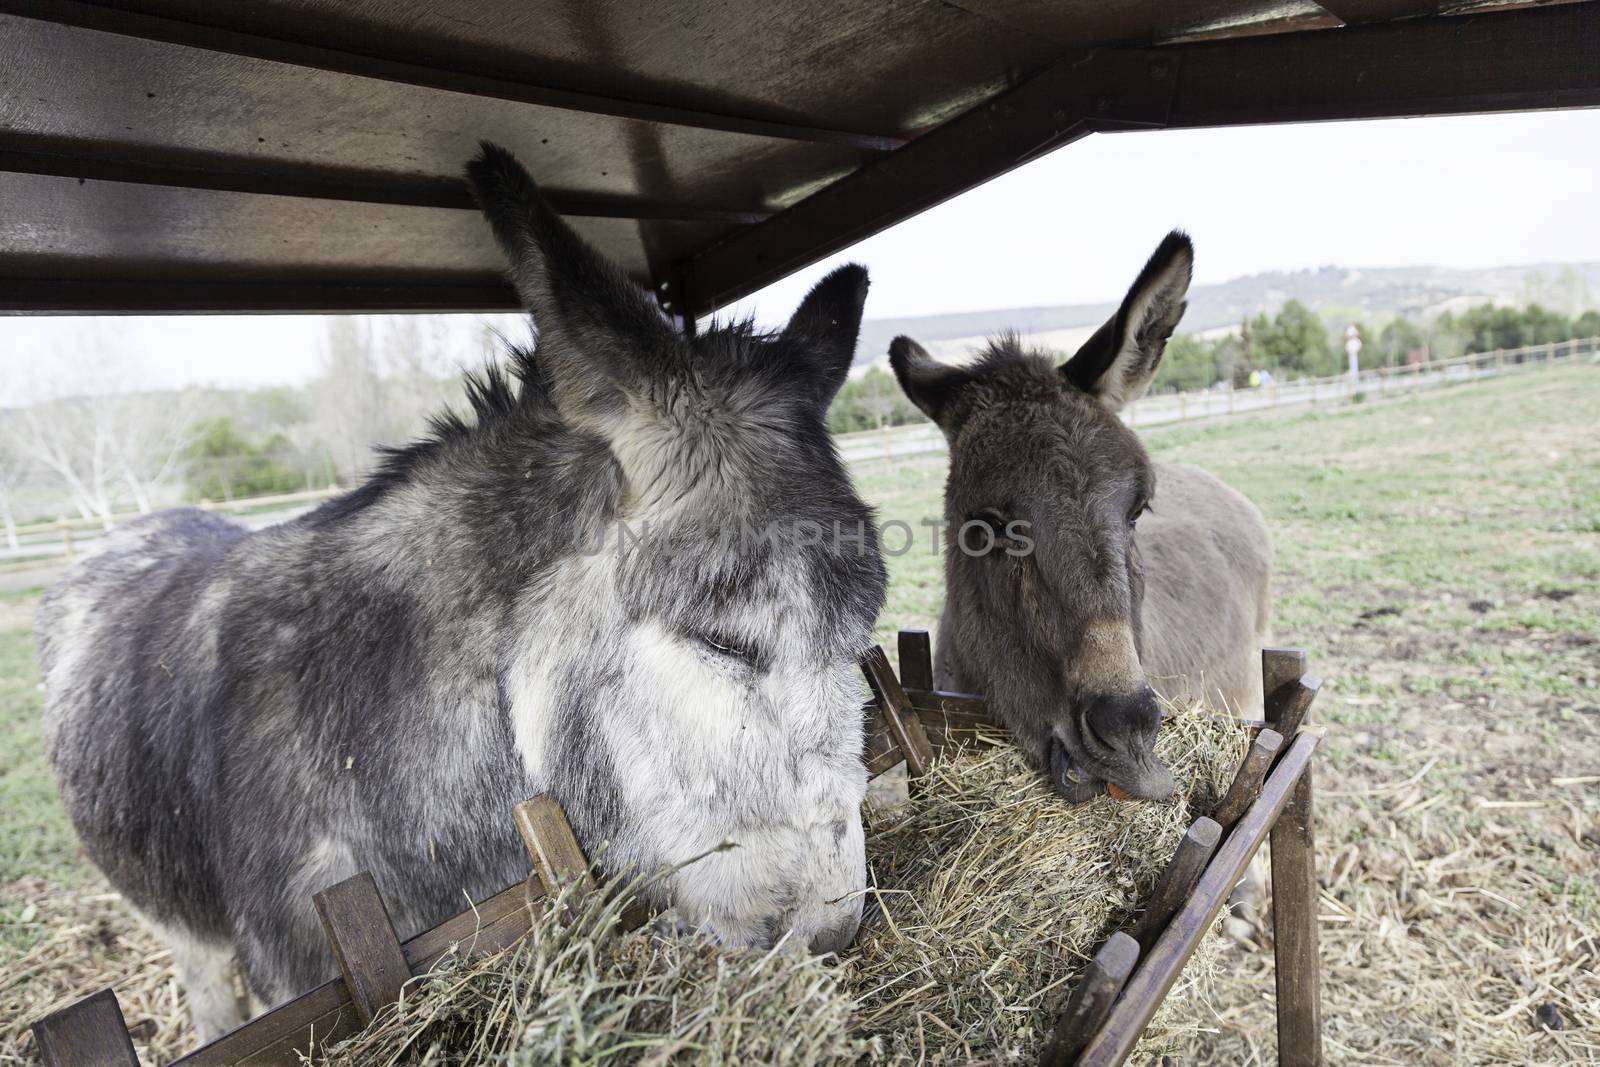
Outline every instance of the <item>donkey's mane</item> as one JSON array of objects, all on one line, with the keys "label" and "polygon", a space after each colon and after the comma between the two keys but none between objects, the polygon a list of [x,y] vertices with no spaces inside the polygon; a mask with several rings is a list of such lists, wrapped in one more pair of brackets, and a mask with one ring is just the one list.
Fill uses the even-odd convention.
[{"label": "donkey's mane", "polygon": [[[434,462],[448,450],[485,437],[505,427],[560,419],[549,399],[546,379],[532,348],[508,342],[506,366],[491,363],[480,370],[464,373],[463,384],[472,419],[448,408],[429,417],[424,435],[402,446],[376,446],[378,458],[371,472],[350,492],[320,505],[306,518],[315,526],[331,525],[356,514],[378,502],[389,491],[410,481],[418,470]],[[709,362],[742,360],[761,350],[759,346],[781,335],[758,328],[752,313],[728,320],[712,321],[696,340],[696,358]]]},{"label": "donkey's mane", "polygon": [[546,383],[531,348],[508,344],[508,366],[490,364],[478,371],[467,371],[462,378],[467,400],[474,419],[470,422],[450,408],[429,417],[424,435],[403,446],[377,446],[378,461],[362,483],[349,493],[326,502],[307,517],[316,526],[334,524],[375,504],[390,490],[409,481],[418,469],[429,464],[448,450],[516,422],[537,411],[549,409]]}]

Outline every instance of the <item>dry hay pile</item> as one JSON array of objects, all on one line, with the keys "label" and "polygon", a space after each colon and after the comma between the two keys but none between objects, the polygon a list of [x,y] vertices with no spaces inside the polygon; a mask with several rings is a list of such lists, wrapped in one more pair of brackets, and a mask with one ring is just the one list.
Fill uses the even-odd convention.
[{"label": "dry hay pile", "polygon": [[[620,899],[548,910],[524,944],[497,956],[449,963],[360,1036],[315,1058],[335,1067],[398,1064],[782,1063],[789,1064],[1032,1062],[1073,979],[1110,932],[1134,916],[1191,820],[1219,800],[1249,743],[1245,729],[1180,710],[1162,731],[1160,750],[1188,791],[1187,802],[1160,805],[1099,799],[1073,808],[1063,804],[1008,745],[943,760],[917,796],[902,806],[870,815],[868,845],[873,885],[862,935],[839,964],[787,952],[732,952],[694,940],[619,930]],[[1142,1053],[1157,1051],[1197,1027],[1197,992],[1218,951],[1213,939],[1204,945],[1144,1038]]]},{"label": "dry hay pile", "polygon": [[[536,917],[534,936],[493,957],[456,956],[409,986],[403,1000],[360,1035],[336,1047],[312,1049],[311,1060],[329,1067],[435,1064],[783,1063],[790,1064],[1033,1062],[1078,971],[1111,931],[1131,921],[1192,818],[1210,809],[1226,787],[1248,743],[1244,729],[1179,709],[1162,729],[1159,750],[1180,781],[1180,801],[1161,805],[1100,799],[1073,808],[1063,804],[1008,745],[942,759],[916,797],[899,807],[867,816],[872,883],[861,937],[841,961],[809,959],[793,951],[741,952],[715,948],[700,939],[621,929],[626,895],[573,899]],[[32,1062],[25,1026],[47,1009],[113,984],[146,1061],[157,1064],[193,1046],[164,954],[147,934],[113,931],[103,903],[76,924],[59,928],[18,962],[30,973],[6,992],[0,1016],[0,1064]],[[1136,1062],[1196,1030],[1203,983],[1220,949],[1208,938],[1147,1033]]]},{"label": "dry hay pile", "polygon": [[23,953],[0,944],[0,1067],[37,1067],[38,1056],[27,1028],[40,1017],[106,987],[114,988],[137,1047],[146,1053],[146,1063],[164,1063],[196,1045],[166,949],[120,907],[121,895],[108,890],[76,894],[39,879],[23,879],[5,886],[0,898],[0,920],[20,934],[37,935],[37,940]]}]

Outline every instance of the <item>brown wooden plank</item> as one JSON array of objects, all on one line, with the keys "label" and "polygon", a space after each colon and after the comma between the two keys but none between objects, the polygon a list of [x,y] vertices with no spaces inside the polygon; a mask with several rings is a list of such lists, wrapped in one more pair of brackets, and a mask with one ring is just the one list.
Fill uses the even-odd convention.
[{"label": "brown wooden plank", "polygon": [[398,1001],[405,984],[411,977],[411,971],[381,896],[370,873],[364,872],[316,893],[313,897],[324,931],[332,947],[348,990],[362,1023],[367,1025],[381,1009]]},{"label": "brown wooden plank", "polygon": [[1142,950],[1148,951],[1193,890],[1221,841],[1222,829],[1217,822],[1207,817],[1200,817],[1188,828],[1164,871],[1159,878],[1134,933]]},{"label": "brown wooden plank", "polygon": [[[313,1035],[319,1045],[355,1034],[362,1025],[342,979],[332,980],[173,1062],[173,1067],[226,1067],[237,1064],[300,1067],[299,1050],[307,1049]],[[530,926],[529,901],[543,898],[543,889],[534,882],[519,882],[406,942],[403,948],[409,969],[413,975],[424,974],[455,945],[473,954],[488,954],[509,947],[526,934]]]},{"label": "brown wooden plank", "polygon": [[932,765],[933,749],[922,726],[921,719],[912,707],[881,646],[875,646],[862,657],[861,668],[875,696],[889,732],[905,759],[909,778],[924,776]]},{"label": "brown wooden plank", "polygon": [[1308,674],[1279,689],[1275,695],[1279,698],[1269,710],[1269,716],[1273,729],[1286,738],[1292,738],[1306,721],[1315,698],[1320,690],[1321,680],[1316,676]]},{"label": "brown wooden plank", "polygon": [[426,55],[384,54],[384,49],[394,47],[392,35],[366,42],[366,52],[345,51],[282,37],[250,33],[74,0],[0,0],[0,12],[120,35],[360,77],[565,110],[778,139],[841,145],[884,151],[904,143],[900,138],[871,133],[826,129],[753,116],[721,113],[543,85],[526,78],[538,67],[525,65],[522,77],[493,76],[481,70],[453,69]]},{"label": "brown wooden plank", "polygon": [[1042,1067],[1067,1067],[1106,1021],[1118,996],[1132,973],[1140,954],[1139,944],[1127,934],[1120,931],[1112,934],[1087,967],[1057,1019],[1053,1033],[1041,1058]]},{"label": "brown wooden plank", "polygon": [[1216,918],[1245,869],[1289,800],[1296,783],[1309,765],[1321,736],[1310,731],[1299,734],[1267,779],[1260,796],[1219,849],[1192,892],[1135,971],[1108,1020],[1078,1058],[1078,1067],[1114,1067],[1125,1060],[1184,966]]},{"label": "brown wooden plank", "polygon": [[140,1067],[115,992],[107,988],[41,1018],[31,1028],[43,1062],[49,1067]]},{"label": "brown wooden plank", "polygon": [[308,1047],[313,1031],[319,1044],[352,1035],[360,1030],[361,1024],[342,979],[334,979],[290,1001],[278,1006],[254,1020],[174,1061],[169,1067],[228,1067],[238,1064],[291,1067],[302,1062],[297,1052]]},{"label": "brown wooden plank", "polygon": [[456,945],[473,955],[494,953],[508,947],[526,933],[530,926],[530,904],[545,898],[544,890],[537,880],[531,878],[525,882],[520,882],[480,902],[473,907],[416,936],[404,944],[403,949],[413,975],[424,973]]},{"label": "brown wooden plank", "polygon": [[933,663],[929,633],[923,629],[903,629],[898,632],[898,650],[901,686],[908,691],[915,689],[931,690],[935,688]]},{"label": "brown wooden plank", "polygon": [[561,885],[577,881],[587,890],[592,890],[596,884],[585,856],[573,833],[560,802],[552,794],[542,794],[516,806],[513,817],[534,865],[534,871],[546,894],[553,896]]},{"label": "brown wooden plank", "polygon": [[1212,816],[1225,832],[1233,826],[1259,795],[1268,770],[1282,748],[1284,737],[1275,730],[1265,729],[1258,733],[1240,766],[1225,796]]},{"label": "brown wooden plank", "polygon": [[1316,873],[1314,835],[1312,770],[1309,766],[1298,779],[1281,816],[1276,821],[1270,834],[1276,992],[1278,1063],[1283,1067],[1318,1067],[1322,1062],[1319,943],[1317,924],[1319,890]]},{"label": "brown wooden plank", "polygon": [[722,239],[690,257],[679,269],[691,306],[707,311],[733,302],[784,275],[1022,164],[1101,129],[1182,128],[1597,106],[1600,102],[1600,25],[1586,3],[1444,18],[1422,18],[1332,30],[1320,29],[1143,49],[1103,48],[1071,53],[1018,84],[813,194],[763,223]]}]

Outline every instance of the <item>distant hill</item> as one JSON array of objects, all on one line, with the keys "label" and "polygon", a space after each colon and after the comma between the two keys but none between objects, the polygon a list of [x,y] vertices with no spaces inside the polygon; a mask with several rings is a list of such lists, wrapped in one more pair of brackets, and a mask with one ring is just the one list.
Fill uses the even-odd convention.
[{"label": "distant hill", "polygon": [[[1600,261],[1568,264],[1552,263],[1468,270],[1437,267],[1371,268],[1326,267],[1292,272],[1269,272],[1193,288],[1180,332],[1199,333],[1236,326],[1242,319],[1264,312],[1273,315],[1287,300],[1296,299],[1327,317],[1373,320],[1398,315],[1424,319],[1484,302],[1520,305],[1534,301],[1570,314],[1600,304]],[[864,321],[855,361],[858,369],[885,359],[890,340],[902,333],[913,337],[941,357],[957,356],[1007,328],[1023,332],[1042,345],[1068,350],[1075,347],[1115,310],[1112,302],[990,310]]]}]

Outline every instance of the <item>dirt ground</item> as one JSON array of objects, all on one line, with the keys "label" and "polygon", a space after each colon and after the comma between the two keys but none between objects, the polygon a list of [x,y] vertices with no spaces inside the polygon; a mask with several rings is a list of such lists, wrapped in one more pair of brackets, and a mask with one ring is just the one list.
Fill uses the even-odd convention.
[{"label": "dirt ground", "polygon": [[[1307,415],[1154,431],[1146,437],[1157,457],[1201,464],[1250,496],[1269,518],[1277,553],[1275,640],[1304,647],[1325,683],[1316,714],[1330,730],[1316,769],[1325,1038],[1328,1063],[1401,1065],[1600,1062],[1600,459],[1600,367],[1572,367]],[[80,857],[45,771],[37,726],[40,700],[29,629],[36,590],[0,594],[0,721],[8,738],[0,757],[0,1065],[32,1062],[23,1026],[45,1008],[112,983],[149,1063],[192,1047],[166,957]],[[1274,1063],[1271,951],[1237,950],[1213,993],[1212,1029],[1175,1054],[1180,1063]],[[929,457],[861,468],[858,477],[884,519],[938,516],[943,458]],[[879,632],[933,623],[942,593],[938,557],[919,548],[891,560],[891,596]]]}]

